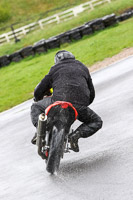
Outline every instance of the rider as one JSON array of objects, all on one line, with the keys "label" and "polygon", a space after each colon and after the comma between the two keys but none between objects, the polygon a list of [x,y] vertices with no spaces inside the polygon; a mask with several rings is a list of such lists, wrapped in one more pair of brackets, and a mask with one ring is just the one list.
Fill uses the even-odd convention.
[{"label": "rider", "polygon": [[[83,64],[80,61],[76,60],[74,55],[70,52],[65,50],[61,50],[56,53],[55,58],[55,65],[51,68],[49,72],[41,81],[36,87],[34,91],[34,98],[36,102],[32,104],[31,111],[31,119],[33,124],[37,129],[38,122],[38,118],[41,113],[43,113],[48,106],[56,101],[66,101],[72,103],[77,110],[78,114],[78,120],[83,122],[69,137],[70,142],[72,150],[76,152],[80,151],[79,150],[78,141],[79,138],[86,138],[92,135],[102,127],[102,121],[100,117],[92,110],[88,107],[93,101],[95,97],[95,92],[91,77],[88,68]],[[44,98],[44,96],[49,95],[51,87],[53,88],[53,92],[52,96],[48,96]],[[31,142],[34,144],[36,143],[36,133]]]}]

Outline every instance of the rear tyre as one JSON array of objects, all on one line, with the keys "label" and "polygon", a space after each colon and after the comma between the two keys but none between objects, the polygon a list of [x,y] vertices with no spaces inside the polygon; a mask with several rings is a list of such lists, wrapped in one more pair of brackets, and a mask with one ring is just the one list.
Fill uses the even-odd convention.
[{"label": "rear tyre", "polygon": [[48,159],[46,165],[46,169],[49,173],[54,174],[54,172],[57,172],[59,168],[61,158],[63,154],[64,140],[64,131],[62,128],[59,132],[58,130],[54,125],[52,132],[52,137],[50,142],[50,146]]}]

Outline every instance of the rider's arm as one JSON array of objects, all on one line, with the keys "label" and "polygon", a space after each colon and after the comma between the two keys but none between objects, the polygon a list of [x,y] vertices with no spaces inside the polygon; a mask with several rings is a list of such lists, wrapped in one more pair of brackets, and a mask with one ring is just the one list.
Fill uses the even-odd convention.
[{"label": "rider's arm", "polygon": [[48,91],[50,90],[52,86],[51,79],[51,75],[47,74],[49,75],[46,75],[36,87],[34,91],[34,96],[36,101],[43,99],[44,95],[47,95]]},{"label": "rider's arm", "polygon": [[88,80],[87,80],[89,91],[90,89],[90,105],[92,103],[95,97],[95,91],[94,87],[91,76],[90,77],[90,73],[88,73]]},{"label": "rider's arm", "polygon": [[86,79],[87,83],[90,93],[90,100],[89,104],[91,104],[93,101],[95,97],[95,91],[91,76],[89,70],[84,64],[80,62],[82,65],[85,71],[86,75]]}]

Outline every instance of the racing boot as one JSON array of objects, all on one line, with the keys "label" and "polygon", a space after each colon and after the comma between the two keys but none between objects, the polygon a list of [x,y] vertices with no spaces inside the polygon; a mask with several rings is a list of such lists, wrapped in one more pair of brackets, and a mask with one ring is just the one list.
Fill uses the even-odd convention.
[{"label": "racing boot", "polygon": [[37,137],[37,132],[35,132],[35,134],[31,141],[32,144],[35,145],[36,145]]},{"label": "racing boot", "polygon": [[75,132],[69,135],[69,140],[71,147],[71,149],[75,152],[79,152],[79,149],[78,140],[80,137],[80,132],[78,131]]}]

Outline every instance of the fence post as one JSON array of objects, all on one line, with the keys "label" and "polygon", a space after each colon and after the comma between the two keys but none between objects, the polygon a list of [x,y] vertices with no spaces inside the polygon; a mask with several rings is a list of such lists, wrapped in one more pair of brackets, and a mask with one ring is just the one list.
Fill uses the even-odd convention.
[{"label": "fence post", "polygon": [[26,34],[26,32],[25,28],[22,28],[22,31],[25,36]]},{"label": "fence post", "polygon": [[38,21],[38,23],[41,29],[43,29],[43,25],[41,21]]},{"label": "fence post", "polygon": [[84,8],[83,10],[83,5],[78,5],[80,6],[77,6],[73,8],[73,12],[74,16],[78,16],[79,13],[83,12]]},{"label": "fence post", "polygon": [[88,3],[90,4],[90,7],[93,11],[94,8],[92,4],[92,2]]},{"label": "fence post", "polygon": [[72,12],[73,10],[73,14],[76,18],[77,14],[74,10],[73,8]]},{"label": "fence post", "polygon": [[4,34],[7,41],[8,42],[10,42],[10,40],[8,36],[8,34]]},{"label": "fence post", "polygon": [[60,23],[60,20],[59,15],[56,15],[57,24],[58,23]]}]

